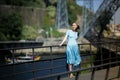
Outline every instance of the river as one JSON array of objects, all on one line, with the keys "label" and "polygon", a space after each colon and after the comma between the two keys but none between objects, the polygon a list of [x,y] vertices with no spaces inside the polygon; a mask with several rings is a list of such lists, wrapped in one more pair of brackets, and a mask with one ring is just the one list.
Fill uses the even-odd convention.
[{"label": "river", "polygon": [[[31,79],[35,77],[38,77],[47,75],[60,72],[66,71],[66,66],[65,68],[66,64],[66,59],[64,58],[65,59],[53,60],[51,63],[51,60],[46,60],[46,59],[31,63],[21,63],[14,65],[10,65],[2,67],[0,67],[0,80],[27,80]],[[1,76],[10,75],[14,73],[22,73],[20,72],[25,72],[25,73],[13,75],[14,76],[9,76],[2,78],[1,77]],[[63,67],[58,68],[51,70],[48,69],[47,68],[60,66],[63,65]],[[34,72],[28,72],[31,70],[36,70],[34,69],[39,69],[39,72],[38,70],[33,73]],[[63,57],[63,55],[60,56],[59,54],[59,57]],[[56,54],[54,57],[56,56],[58,57]],[[43,70],[43,69],[47,69],[47,70]],[[47,58],[46,56],[43,57]]]}]

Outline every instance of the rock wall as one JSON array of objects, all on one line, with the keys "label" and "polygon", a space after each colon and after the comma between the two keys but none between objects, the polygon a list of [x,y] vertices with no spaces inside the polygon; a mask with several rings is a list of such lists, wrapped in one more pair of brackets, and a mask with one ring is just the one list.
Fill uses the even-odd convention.
[{"label": "rock wall", "polygon": [[39,8],[27,7],[13,6],[5,5],[0,5],[0,13],[9,13],[16,12],[20,13],[23,18],[23,21],[25,25],[35,26],[39,26],[44,24],[44,19],[45,11],[47,11],[43,8]]}]

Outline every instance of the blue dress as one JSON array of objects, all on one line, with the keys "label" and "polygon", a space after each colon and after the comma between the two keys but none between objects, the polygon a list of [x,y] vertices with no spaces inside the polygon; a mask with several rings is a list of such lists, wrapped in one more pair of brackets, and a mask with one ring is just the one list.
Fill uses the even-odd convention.
[{"label": "blue dress", "polygon": [[67,65],[68,64],[73,64],[75,66],[79,65],[81,61],[80,52],[78,45],[76,41],[77,37],[78,38],[77,34],[78,36],[78,32],[73,32],[72,30],[68,30],[66,33],[68,41],[66,49]]}]

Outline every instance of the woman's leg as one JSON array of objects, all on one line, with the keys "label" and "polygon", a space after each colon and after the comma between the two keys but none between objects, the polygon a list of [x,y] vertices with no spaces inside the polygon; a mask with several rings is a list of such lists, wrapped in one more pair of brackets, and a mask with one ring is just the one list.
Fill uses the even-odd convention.
[{"label": "woman's leg", "polygon": [[[69,71],[72,71],[73,69],[73,64],[69,64],[68,68],[69,66]],[[70,78],[74,77],[73,73],[70,73]]]}]

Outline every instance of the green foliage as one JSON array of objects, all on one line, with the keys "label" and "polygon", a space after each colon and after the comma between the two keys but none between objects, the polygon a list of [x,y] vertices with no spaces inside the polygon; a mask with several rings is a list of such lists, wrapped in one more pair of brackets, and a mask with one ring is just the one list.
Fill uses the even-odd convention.
[{"label": "green foliage", "polygon": [[27,40],[35,40],[37,38],[38,34],[36,29],[32,26],[26,26],[28,25],[24,26],[23,25],[22,36],[21,35],[22,39]]},{"label": "green foliage", "polygon": [[50,0],[51,4],[53,4],[57,3],[57,0]]},{"label": "green foliage", "polygon": [[[47,11],[47,16],[46,14],[44,20],[45,22],[44,23],[48,25],[51,23],[53,25],[55,22],[56,6],[57,5],[53,5],[57,3],[57,0],[48,0],[45,4],[45,1],[43,0],[13,0],[15,1],[11,0],[1,0],[0,3],[1,4],[6,4],[11,5],[22,6],[37,7],[44,7],[46,3],[46,5],[48,5],[46,9]],[[82,13],[82,8],[76,4],[76,2],[72,0],[67,0],[68,12],[69,22],[70,24],[76,21],[77,17],[75,16],[79,14],[80,16]]]},{"label": "green foliage", "polygon": [[[55,37],[56,38],[64,36],[65,34],[57,31],[57,29],[53,26],[43,26],[42,28],[44,31],[42,34],[43,37],[46,37],[46,32],[48,32],[48,37],[50,37],[52,33],[52,38],[53,37]],[[50,28],[52,28],[52,32],[51,32]]]},{"label": "green foliage", "polygon": [[42,0],[0,0],[0,4],[14,5],[19,6],[23,6],[36,7],[43,7],[44,5]]},{"label": "green foliage", "polygon": [[3,23],[1,24],[0,25],[0,38],[1,36],[0,40],[19,40],[21,36],[22,26],[23,25],[22,20],[22,16],[21,18],[20,14],[16,13],[4,14],[0,13],[0,23]]},{"label": "green foliage", "polygon": [[53,29],[53,33],[52,31],[53,37],[55,37],[56,38],[64,36],[65,34],[57,31],[54,27]]},{"label": "green foliage", "polygon": [[41,28],[46,28],[54,24],[54,23],[48,15],[47,14],[44,18],[44,24],[45,22],[44,27]]},{"label": "green foliage", "polygon": [[67,4],[68,8],[68,15],[69,19],[68,19],[70,24],[71,24],[77,20],[77,15],[82,15],[82,7],[78,6],[74,1],[68,0],[67,2],[68,6]]},{"label": "green foliage", "polygon": [[47,14],[44,16],[44,20],[45,26],[50,26],[55,24],[55,21],[56,9],[54,6],[48,6],[46,10],[47,10]]},{"label": "green foliage", "polygon": [[[0,24],[0,36],[2,36],[2,38],[0,40],[19,40],[20,38],[21,31],[20,33],[21,29],[22,31],[21,25],[22,27],[22,19],[20,19],[20,16],[16,15],[12,15],[11,17],[7,15],[5,15],[4,14],[4,18],[1,18],[3,15],[0,15],[0,19],[0,23],[4,23],[2,24],[4,25]],[[50,34],[49,29],[51,29],[49,28],[55,24],[56,10],[56,4],[58,0],[49,0],[50,3],[48,5],[46,9],[46,12],[44,16],[44,21],[43,21],[45,26],[41,28],[45,30],[43,31],[47,31],[49,32],[49,36]],[[38,7],[42,7],[42,8],[48,3],[45,3],[45,0],[1,0],[0,3],[1,4],[13,5],[20,6]],[[70,24],[76,21],[77,17],[76,14],[81,15],[82,11],[82,8],[75,3],[75,0],[73,3],[73,0],[67,0],[68,12],[69,22]],[[26,39],[28,40],[35,39],[37,35],[36,30],[36,29],[31,26],[23,26],[22,37],[22,39]],[[52,27],[53,29],[53,33],[52,31],[53,37],[59,37],[64,35],[63,33],[59,33],[54,27]],[[43,34],[43,36],[45,36],[45,32]],[[7,31],[4,30],[6,29]],[[12,27],[9,27],[10,26]]]},{"label": "green foliage", "polygon": [[6,41],[7,39],[7,38],[1,31],[0,33],[0,41]]},{"label": "green foliage", "polygon": [[[77,20],[77,15],[81,15],[82,13],[82,7],[78,6],[75,1],[67,0],[68,16],[68,19],[70,24],[71,24]],[[55,5],[51,5],[58,2],[56,0],[54,1],[55,0],[50,0],[51,4],[49,4],[47,8],[47,14],[44,19],[46,25],[48,25],[52,24],[52,26],[55,22],[56,6]],[[53,21],[53,19],[54,19],[54,20]]]},{"label": "green foliage", "polygon": [[67,12],[70,14],[68,14],[69,18],[70,19],[68,19],[70,24],[71,24],[76,21],[77,17],[76,15],[71,12]]},{"label": "green foliage", "polygon": [[48,6],[47,9],[48,16],[52,17],[50,18],[55,18],[56,10],[57,9],[53,6]]},{"label": "green foliage", "polygon": [[[75,2],[76,1],[67,0],[68,12],[68,19],[70,24],[71,24],[77,20],[77,15],[81,15],[82,13],[82,7],[78,6]],[[47,15],[45,15],[44,22],[47,26],[49,26],[55,24],[55,19],[56,15],[55,17],[56,11],[56,7],[54,6],[49,4],[47,8]],[[52,2],[50,3],[52,4]],[[57,2],[55,2],[55,3],[56,3]],[[51,1],[52,1],[52,0],[51,0]],[[53,2],[54,2],[54,1],[53,1]]]}]

